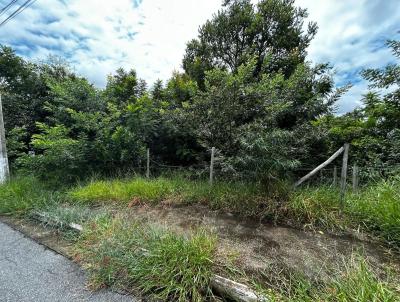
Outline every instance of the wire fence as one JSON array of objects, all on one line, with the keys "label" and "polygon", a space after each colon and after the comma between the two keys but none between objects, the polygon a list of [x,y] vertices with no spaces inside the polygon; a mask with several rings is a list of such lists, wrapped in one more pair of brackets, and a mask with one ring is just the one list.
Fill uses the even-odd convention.
[{"label": "wire fence", "polygon": [[[181,177],[192,179],[200,179],[204,180],[209,179],[211,184],[215,177],[217,181],[221,179],[226,180],[245,180],[245,177],[240,177],[240,173],[235,174],[233,171],[227,171],[223,169],[218,158],[213,160],[215,164],[211,165],[212,158],[208,161],[190,165],[179,165],[167,164],[154,159],[149,151],[146,166],[141,169],[142,173],[151,177],[178,175]],[[354,190],[357,190],[359,186],[364,186],[374,181],[400,173],[400,164],[390,165],[377,165],[360,167],[355,164],[350,164],[346,170],[346,185],[352,185]],[[337,161],[321,169],[303,185],[319,185],[340,186],[342,171],[342,165]],[[293,181],[313,171],[315,167],[305,165],[297,167],[288,171],[291,176]]]}]

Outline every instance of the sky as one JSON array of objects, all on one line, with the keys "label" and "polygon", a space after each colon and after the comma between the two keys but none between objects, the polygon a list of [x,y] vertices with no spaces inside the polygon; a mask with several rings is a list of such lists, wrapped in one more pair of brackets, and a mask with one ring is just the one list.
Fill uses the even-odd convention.
[{"label": "sky", "polygon": [[[38,0],[11,21],[0,27],[0,43],[14,48],[19,55],[35,61],[43,60],[50,55],[60,56],[66,59],[78,74],[88,77],[97,87],[105,87],[107,75],[120,67],[136,69],[138,75],[150,85],[157,79],[167,80],[174,70],[180,70],[186,43],[197,36],[198,28],[220,8],[222,1],[216,0],[84,0]],[[308,60],[317,63],[330,62],[334,67],[336,85],[339,87],[348,83],[354,85],[337,104],[337,113],[341,114],[350,111],[361,104],[362,94],[368,90],[368,83],[358,75],[363,68],[376,68],[394,62],[394,58],[384,44],[387,39],[400,39],[400,4],[398,0],[296,0],[296,5],[308,9],[309,15],[308,20],[317,22],[319,29],[308,50]],[[12,0],[0,0],[1,9]],[[5,14],[0,16],[0,20],[4,20]],[[17,3],[10,11],[17,9]],[[18,0],[21,5],[26,0]]]}]

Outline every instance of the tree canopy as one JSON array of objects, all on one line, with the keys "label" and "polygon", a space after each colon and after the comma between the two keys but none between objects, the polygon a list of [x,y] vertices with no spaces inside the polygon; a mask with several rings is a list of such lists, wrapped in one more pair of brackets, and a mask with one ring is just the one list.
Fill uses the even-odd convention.
[{"label": "tree canopy", "polygon": [[[198,37],[188,42],[183,61],[183,72],[174,72],[165,83],[159,80],[150,89],[133,68],[127,71],[121,68],[109,75],[105,89],[97,88],[87,79],[76,74],[63,60],[53,57],[44,62],[34,63],[20,57],[10,47],[0,47],[0,75],[9,152],[14,169],[23,169],[49,179],[75,180],[97,172],[105,175],[143,168],[147,148],[151,149],[152,159],[160,165],[205,166],[211,146],[217,148],[217,163],[221,176],[245,178],[264,182],[295,173],[299,166],[314,166],[345,142],[351,142],[355,150],[352,154],[361,164],[389,164],[399,162],[400,144],[399,65],[393,64],[381,69],[366,69],[362,74],[371,84],[372,91],[363,96],[364,107],[342,116],[334,116],[334,105],[347,88],[335,88],[331,66],[326,63],[313,64],[307,60],[307,49],[317,30],[316,24],[311,22],[305,31],[306,10],[295,6],[294,0],[262,0],[255,4],[248,0],[226,0],[219,12],[199,28]],[[399,42],[389,40],[388,44],[396,57],[400,57]],[[376,89],[387,89],[380,93]]]}]

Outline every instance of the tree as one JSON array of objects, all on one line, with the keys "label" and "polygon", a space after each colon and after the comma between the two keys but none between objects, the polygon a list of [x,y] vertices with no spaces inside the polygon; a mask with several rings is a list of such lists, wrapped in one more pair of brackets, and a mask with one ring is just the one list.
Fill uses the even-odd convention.
[{"label": "tree", "polygon": [[[353,159],[363,166],[374,167],[389,167],[400,162],[400,65],[396,64],[390,64],[381,69],[367,69],[362,72],[362,76],[370,82],[369,88],[373,90],[363,95],[363,107],[355,109],[354,111],[339,117],[330,117],[325,119],[320,122],[325,128],[329,130],[329,142],[331,151],[346,142],[351,142]],[[387,46],[391,48],[396,59],[400,59],[400,42],[391,40],[387,42]]]},{"label": "tree", "polygon": [[253,74],[254,78],[260,78],[261,74],[280,71],[285,77],[289,77],[294,71],[299,63],[304,62],[306,55],[306,49],[317,31],[316,23],[309,23],[307,31],[303,33],[303,23],[307,15],[307,10],[294,7],[294,0],[263,0],[254,6],[250,0],[225,1],[223,8],[200,28],[198,38],[188,42],[183,62],[183,66],[186,73],[196,80],[200,88],[204,89],[204,83],[206,71],[216,68],[236,73],[241,65],[246,64],[251,60],[255,59]]}]

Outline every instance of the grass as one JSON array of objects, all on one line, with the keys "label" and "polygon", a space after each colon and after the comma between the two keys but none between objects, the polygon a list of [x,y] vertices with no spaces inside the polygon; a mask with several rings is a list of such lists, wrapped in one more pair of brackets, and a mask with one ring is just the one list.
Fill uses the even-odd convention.
[{"label": "grass", "polygon": [[81,225],[89,221],[103,217],[109,217],[110,215],[106,208],[92,209],[87,206],[81,205],[73,205],[62,203],[53,203],[37,209],[30,210],[29,216],[37,220],[40,218],[40,223],[62,230],[66,230],[70,229],[69,225],[72,223],[81,224]]},{"label": "grass", "polygon": [[349,199],[347,203],[347,214],[354,220],[359,222],[364,228],[378,236],[383,237],[386,241],[400,247],[400,177],[398,176],[390,180],[381,181],[377,184],[364,189],[360,194],[353,194]]},{"label": "grass", "polygon": [[[378,302],[400,301],[400,292],[398,287],[396,288],[398,281],[391,272],[380,273],[376,272],[372,265],[360,254],[354,253],[350,259],[344,260],[342,266],[332,271],[329,279],[323,282],[320,281],[316,283],[297,273],[288,273],[281,270],[274,273],[273,277],[274,283],[270,283],[272,273],[270,271],[268,280],[264,287],[264,293],[268,293],[272,301],[291,301],[302,302],[315,301],[338,302],[367,302],[374,301]],[[258,283],[259,289],[264,286]]]},{"label": "grass", "polygon": [[212,273],[213,257],[216,244],[215,238],[207,233],[199,231],[188,237],[176,234],[167,230],[131,223],[119,218],[110,219],[106,218],[101,218],[90,224],[77,243],[77,259],[84,263],[91,274],[92,285],[97,288],[105,285],[121,287],[129,291],[136,290],[158,301],[203,301],[212,295],[209,284]]},{"label": "grass", "polygon": [[34,177],[15,177],[4,184],[0,185],[0,214],[12,215],[23,215],[34,209],[37,209],[52,204],[57,203],[60,198],[60,194],[46,189],[44,185]]},{"label": "grass", "polygon": [[[91,274],[92,285],[96,288],[108,285],[137,291],[158,301],[203,301],[212,297],[210,282],[216,260],[216,238],[205,231],[193,231],[192,235],[177,234],[169,230],[154,227],[147,224],[134,223],[120,214],[107,213],[107,205],[143,202],[154,204],[168,202],[179,204],[202,203],[213,209],[219,209],[247,216],[263,218],[268,217],[281,221],[312,225],[331,230],[355,228],[360,227],[399,247],[400,243],[400,176],[379,182],[363,189],[357,194],[348,192],[342,209],[338,190],[327,186],[304,188],[287,194],[286,189],[266,190],[255,184],[220,182],[211,187],[206,181],[190,181],[177,177],[146,180],[142,178],[104,181],[93,181],[86,185],[75,187],[66,193],[54,192],[33,177],[16,177],[0,187],[0,214],[31,215],[39,213],[47,217],[60,228],[72,222],[85,224],[84,233],[75,241],[76,259],[84,264]],[[330,280],[316,283],[297,273],[286,274],[283,270],[271,274],[275,281],[264,283],[260,288],[268,288],[265,292],[277,301],[400,301],[399,291],[391,280],[376,272],[364,258],[356,256],[342,264],[340,270],[330,273]],[[95,210],[92,205],[103,205]]]},{"label": "grass", "polygon": [[292,192],[288,195],[285,187],[272,190],[262,189],[259,185],[255,184],[220,182],[211,187],[206,181],[190,181],[177,177],[168,179],[163,177],[149,180],[141,178],[126,180],[92,181],[87,185],[74,188],[68,195],[78,204],[90,204],[115,202],[120,203],[130,203],[145,202],[156,204],[163,202],[175,204],[190,204],[195,203],[206,204],[212,209],[216,209],[231,212],[244,217],[254,217],[298,225],[308,225],[329,230],[344,230],[361,228],[395,245],[400,247],[400,177],[396,177],[389,180],[383,180],[362,190],[357,194],[348,192],[342,208],[340,202],[338,189],[327,186],[305,188]]},{"label": "grass", "polygon": [[256,184],[219,182],[212,186],[209,185],[207,181],[190,181],[182,178],[176,177],[168,179],[162,177],[149,180],[141,178],[136,178],[128,180],[93,181],[86,185],[74,189],[69,192],[70,197],[77,203],[90,204],[113,202],[125,203],[134,202],[145,202],[155,204],[162,202],[177,204],[189,204],[196,203],[208,205],[212,209],[219,209],[239,214],[243,216],[255,216],[259,217],[268,216],[275,212],[273,208],[277,203],[272,201],[282,197],[278,191],[267,191]]},{"label": "grass", "polygon": [[300,222],[322,227],[326,229],[341,229],[356,228],[360,227],[369,232],[384,239],[389,243],[394,245],[400,247],[400,177],[395,177],[389,180],[384,180],[363,189],[358,193],[347,192],[342,211],[339,196],[338,190],[327,186],[315,188],[308,188],[292,193],[289,205],[289,211],[294,218]]}]

